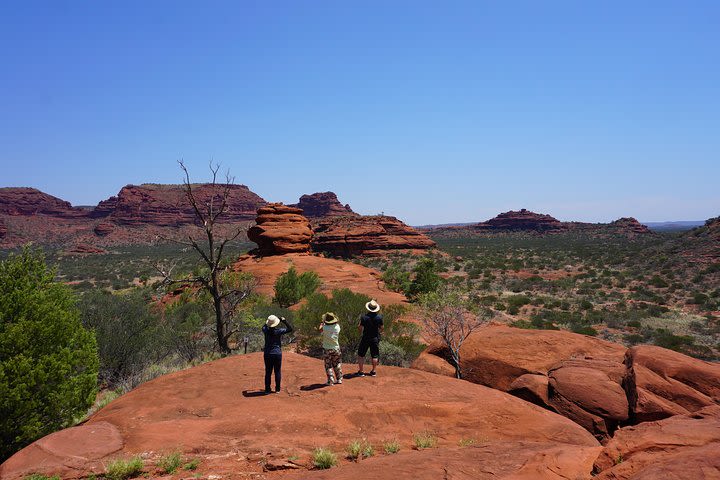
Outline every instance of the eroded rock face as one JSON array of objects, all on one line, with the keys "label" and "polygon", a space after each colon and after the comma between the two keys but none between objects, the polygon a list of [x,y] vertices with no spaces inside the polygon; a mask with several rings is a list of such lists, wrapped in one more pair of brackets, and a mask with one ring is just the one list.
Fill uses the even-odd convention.
[{"label": "eroded rock face", "polygon": [[7,234],[7,228],[5,223],[3,219],[0,218],[0,239],[3,239]]},{"label": "eroded rock face", "polygon": [[720,478],[720,406],[714,405],[700,410],[690,415],[679,415],[658,421],[644,423],[619,429],[613,438],[609,440],[594,464],[595,472],[600,474],[594,478],[610,480],[633,479],[651,480],[662,479],[689,479]]},{"label": "eroded rock face", "polygon": [[299,203],[290,206],[302,209],[304,216],[310,219],[318,219],[327,217],[346,216],[358,216],[358,214],[352,211],[349,205],[342,205],[339,201],[335,193],[331,192],[320,192],[312,194],[300,196]]},{"label": "eroded rock face", "polygon": [[505,230],[512,231],[523,230],[538,231],[559,230],[563,228],[562,222],[551,216],[546,214],[540,214],[524,209],[517,211],[511,211],[502,213],[491,219],[476,226],[481,229],[500,230]]},{"label": "eroded rock face", "polygon": [[96,235],[100,236],[104,236],[108,235],[112,233],[117,229],[116,225],[108,222],[103,222],[96,225],[93,230]]},{"label": "eroded rock face", "polygon": [[327,218],[320,220],[313,225],[315,234],[312,245],[313,250],[317,252],[326,252],[339,257],[351,257],[359,255],[376,255],[397,250],[424,250],[434,247],[435,243],[423,234],[394,217],[388,216],[358,216],[354,217],[341,217]]},{"label": "eroded rock face", "polygon": [[651,230],[647,226],[640,223],[639,221],[632,217],[624,217],[610,223],[609,226],[614,229],[618,229],[618,233],[641,235],[651,233]]},{"label": "eroded rock face", "polygon": [[[151,224],[161,226],[177,226],[197,223],[196,215],[186,196],[185,187],[181,185],[144,184],[139,186],[129,185],[122,188],[117,196],[100,202],[90,215],[94,218],[105,218],[121,225],[136,225]],[[227,210],[219,220],[223,223],[249,221],[253,219],[258,208],[266,203],[263,199],[243,185],[230,185]],[[219,206],[222,200],[223,185],[213,186],[209,184],[192,184],[193,193],[199,204],[203,205],[212,202]]]},{"label": "eroded rock face", "polygon": [[256,253],[260,255],[272,255],[308,252],[310,248],[310,242],[313,236],[313,232],[308,219],[302,215],[301,209],[280,204],[270,204],[257,210],[256,225],[248,229],[248,238],[259,246]]},{"label": "eroded rock face", "polygon": [[61,218],[79,218],[87,216],[87,211],[77,208],[72,207],[70,203],[53,196],[45,193],[33,188],[17,187],[10,187],[6,188],[0,188],[0,215],[21,216],[43,215]]}]

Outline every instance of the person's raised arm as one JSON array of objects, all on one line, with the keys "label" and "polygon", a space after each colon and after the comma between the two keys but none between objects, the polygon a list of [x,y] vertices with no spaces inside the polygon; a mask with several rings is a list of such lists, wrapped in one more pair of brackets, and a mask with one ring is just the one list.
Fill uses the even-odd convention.
[{"label": "person's raised arm", "polygon": [[286,333],[288,334],[293,332],[294,330],[294,328],[292,324],[287,320],[283,317],[281,317],[281,321],[287,328]]}]

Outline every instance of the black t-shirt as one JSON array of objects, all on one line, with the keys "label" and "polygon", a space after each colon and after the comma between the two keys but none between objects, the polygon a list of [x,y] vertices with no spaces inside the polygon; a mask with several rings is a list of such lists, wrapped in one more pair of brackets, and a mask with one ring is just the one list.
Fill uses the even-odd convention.
[{"label": "black t-shirt", "polygon": [[377,313],[370,312],[361,316],[360,322],[363,328],[363,332],[362,337],[366,339],[372,339],[379,338],[379,329],[383,324],[383,318],[381,314]]}]

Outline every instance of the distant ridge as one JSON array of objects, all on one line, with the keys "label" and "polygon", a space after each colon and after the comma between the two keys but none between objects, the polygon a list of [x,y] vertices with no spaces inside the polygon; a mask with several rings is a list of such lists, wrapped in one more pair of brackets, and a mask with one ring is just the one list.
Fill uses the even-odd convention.
[{"label": "distant ridge", "polygon": [[643,223],[652,230],[662,231],[673,230],[689,230],[701,226],[705,224],[704,220],[700,220],[696,221],[676,221],[654,222],[641,222]]}]

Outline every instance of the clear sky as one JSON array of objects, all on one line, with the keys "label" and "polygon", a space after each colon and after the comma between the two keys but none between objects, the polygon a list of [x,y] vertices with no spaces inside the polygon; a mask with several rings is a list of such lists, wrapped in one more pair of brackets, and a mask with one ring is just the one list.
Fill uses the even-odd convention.
[{"label": "clear sky", "polygon": [[130,183],[180,183],[182,176],[175,160],[184,158],[195,181],[207,180],[209,160],[221,162],[237,179],[269,201],[296,202],[300,194],[331,190],[360,213],[391,213],[411,224],[481,221],[510,209],[527,208],[566,220],[605,221],[629,215],[646,221],[703,219],[720,214],[720,1],[425,1],[421,0],[289,1],[6,1],[0,3],[0,186],[33,186],[77,205],[95,204]]}]

